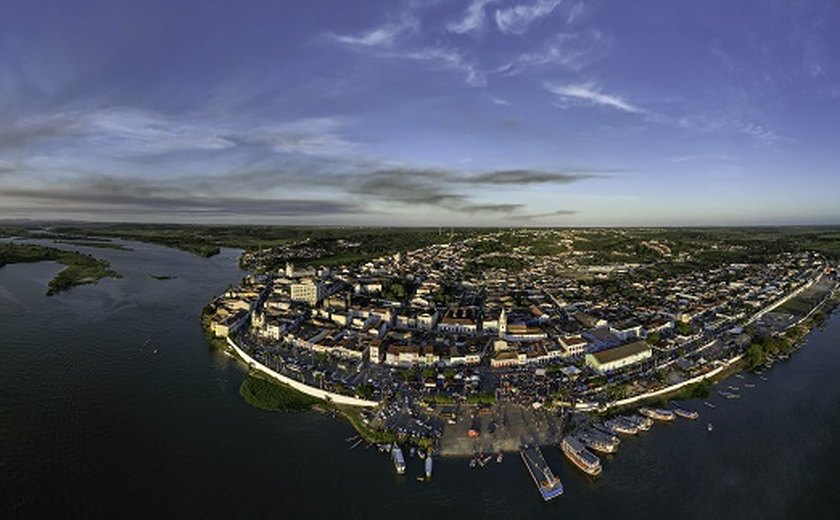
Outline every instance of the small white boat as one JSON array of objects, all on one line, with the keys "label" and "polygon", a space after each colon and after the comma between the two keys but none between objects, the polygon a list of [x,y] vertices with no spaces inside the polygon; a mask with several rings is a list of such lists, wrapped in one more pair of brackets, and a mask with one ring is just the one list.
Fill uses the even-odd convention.
[{"label": "small white boat", "polygon": [[709,432],[713,431],[713,427],[712,423],[708,423],[707,426],[707,431]]}]

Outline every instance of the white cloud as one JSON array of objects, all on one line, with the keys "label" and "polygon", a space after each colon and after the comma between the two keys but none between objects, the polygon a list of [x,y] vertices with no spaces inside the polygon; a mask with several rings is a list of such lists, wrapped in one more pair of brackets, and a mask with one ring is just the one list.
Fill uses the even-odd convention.
[{"label": "white cloud", "polygon": [[[256,126],[241,118],[210,118],[199,115],[168,115],[130,108],[115,107],[90,111],[69,111],[44,117],[30,117],[19,120],[5,129],[6,138],[15,146],[54,146],[85,150],[96,155],[120,158],[133,158],[180,152],[225,150],[244,145],[263,147],[279,152],[313,155],[329,155],[346,152],[356,146],[341,135],[347,123],[344,119],[332,117],[308,118]],[[0,132],[0,145],[4,139]]]},{"label": "white cloud", "polygon": [[491,97],[491,102],[494,104],[502,106],[510,106],[511,104],[510,102],[504,99],[494,96]]},{"label": "white cloud", "polygon": [[465,34],[480,31],[484,27],[486,18],[485,17],[484,9],[486,5],[495,2],[495,0],[472,0],[467,8],[463,18],[459,21],[450,23],[446,26],[448,31],[458,34]]},{"label": "white cloud", "polygon": [[358,35],[331,35],[338,41],[348,45],[366,47],[389,47],[393,45],[398,38],[404,34],[417,31],[419,27],[418,21],[412,17],[406,16],[399,21],[372,28]]},{"label": "white cloud", "polygon": [[504,33],[517,34],[521,34],[525,33],[533,22],[550,14],[555,8],[561,4],[562,0],[538,0],[532,5],[518,5],[502,9],[495,10],[495,21],[500,31]]},{"label": "white cloud", "polygon": [[545,41],[542,48],[533,52],[520,54],[511,61],[498,69],[497,72],[507,76],[515,75],[525,71],[549,65],[555,65],[572,70],[579,71],[604,54],[609,46],[609,40],[600,30],[592,30],[580,33],[561,33],[553,35]]},{"label": "white cloud", "polygon": [[478,87],[482,87],[486,85],[486,75],[479,69],[477,65],[458,51],[453,49],[442,47],[425,47],[425,48],[393,54],[393,56],[408,59],[427,62],[442,68],[459,71],[465,75],[465,79],[468,85]]},{"label": "white cloud", "polygon": [[[561,102],[582,102],[614,109],[625,112],[634,113],[642,113],[645,111],[627,102],[618,96],[603,93],[592,83],[562,85],[550,82],[545,82],[544,87],[550,92],[558,96]],[[557,105],[564,109],[565,105]]]}]

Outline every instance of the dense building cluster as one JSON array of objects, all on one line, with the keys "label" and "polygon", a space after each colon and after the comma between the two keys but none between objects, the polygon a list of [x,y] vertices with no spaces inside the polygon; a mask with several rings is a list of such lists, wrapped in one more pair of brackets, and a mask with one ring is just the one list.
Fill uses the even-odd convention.
[{"label": "dense building cluster", "polygon": [[[265,349],[287,348],[297,354],[327,355],[351,372],[366,367],[409,369],[417,367],[502,371],[527,367],[573,367],[584,378],[649,367],[652,361],[683,356],[687,348],[715,334],[739,333],[739,324],[812,280],[824,264],[814,253],[779,254],[771,264],[730,263],[703,269],[672,269],[664,274],[649,275],[650,265],[623,262],[598,265],[587,262],[588,253],[574,247],[582,239],[577,232],[545,230],[490,233],[460,241],[390,255],[355,264],[332,267],[302,267],[288,262],[280,269],[257,269],[240,287],[232,288],[214,302],[211,322],[214,333],[222,337],[237,332]],[[641,246],[663,258],[663,265],[674,266],[691,259],[690,255],[674,258],[667,243],[647,240]],[[501,248],[499,243],[512,237],[521,245]],[[680,363],[689,371],[694,359]],[[425,385],[438,391],[436,379]],[[537,252],[536,243],[549,254]]]}]

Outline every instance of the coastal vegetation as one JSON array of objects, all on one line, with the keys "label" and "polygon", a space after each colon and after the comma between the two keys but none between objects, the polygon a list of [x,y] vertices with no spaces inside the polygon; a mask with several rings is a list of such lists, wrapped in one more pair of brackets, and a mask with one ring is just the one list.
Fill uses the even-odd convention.
[{"label": "coastal vegetation", "polygon": [[0,267],[15,263],[27,263],[45,261],[54,261],[67,266],[59,272],[55,276],[49,283],[47,295],[53,295],[78,285],[95,283],[103,278],[120,278],[119,274],[112,270],[108,261],[78,252],[72,252],[44,246],[29,244],[0,243]]},{"label": "coastal vegetation", "polygon": [[397,434],[392,431],[373,428],[365,422],[359,410],[353,407],[345,406],[333,405],[333,409],[345,417],[361,437],[367,442],[387,444],[398,441]]},{"label": "coastal vegetation", "polygon": [[302,393],[288,386],[273,382],[251,374],[242,383],[239,390],[240,394],[247,403],[260,409],[272,411],[287,411],[296,412],[308,410],[315,405],[324,402],[319,399]]}]

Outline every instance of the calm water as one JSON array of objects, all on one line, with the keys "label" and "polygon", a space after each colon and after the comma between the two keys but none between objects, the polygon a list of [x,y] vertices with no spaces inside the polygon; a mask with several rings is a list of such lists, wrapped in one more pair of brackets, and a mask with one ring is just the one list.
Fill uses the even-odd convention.
[{"label": "calm water", "polygon": [[[702,415],[701,421],[659,425],[639,438],[625,439],[616,458],[604,461],[605,474],[594,483],[567,464],[557,448],[545,448],[545,456],[565,482],[566,495],[544,506],[517,455],[478,471],[469,469],[465,460],[437,460],[433,483],[415,482],[422,464],[410,458],[407,477],[396,477],[387,456],[361,447],[349,452],[344,439],[354,434],[346,423],[314,413],[288,415],[263,412],[247,406],[237,395],[245,370],[227,356],[208,350],[198,323],[199,310],[214,295],[241,278],[232,249],[210,260],[150,245],[132,244],[136,251],[89,250],[108,259],[125,277],[46,298],[46,283],[60,267],[52,262],[0,268],[0,517],[147,517],[401,518],[651,518],[836,518],[840,517],[840,319],[836,313],[826,330],[813,332],[805,349],[767,374],[769,381],[731,379],[727,384],[742,386],[741,401],[710,399],[719,405],[715,410],[690,402]],[[147,273],[178,276],[176,280],[154,281]],[[714,432],[706,432],[707,421],[714,422]],[[755,382],[755,389],[742,388],[744,382]]]}]

